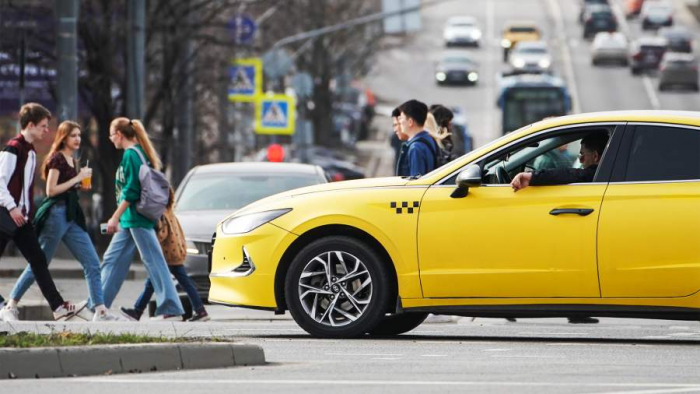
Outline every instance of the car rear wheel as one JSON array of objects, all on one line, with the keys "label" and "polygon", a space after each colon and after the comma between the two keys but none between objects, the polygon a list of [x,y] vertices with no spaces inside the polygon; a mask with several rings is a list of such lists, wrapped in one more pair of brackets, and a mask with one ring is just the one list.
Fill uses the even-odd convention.
[{"label": "car rear wheel", "polygon": [[285,282],[285,293],[287,305],[294,320],[306,331],[313,336],[337,338],[350,338],[360,336],[372,330],[382,319],[388,308],[390,296],[394,290],[388,271],[374,250],[356,239],[342,236],[331,236],[314,241],[299,252],[290,265]]},{"label": "car rear wheel", "polygon": [[404,314],[393,315],[384,317],[376,327],[368,333],[371,335],[380,336],[389,336],[402,334],[410,331],[416,328],[426,320],[428,313],[402,313]]}]

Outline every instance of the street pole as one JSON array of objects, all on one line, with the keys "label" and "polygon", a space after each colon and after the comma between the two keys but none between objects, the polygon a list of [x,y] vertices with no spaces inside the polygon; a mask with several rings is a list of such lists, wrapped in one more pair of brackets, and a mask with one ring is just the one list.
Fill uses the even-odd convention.
[{"label": "street pole", "polygon": [[[178,148],[172,157],[178,157],[173,162],[173,184],[178,185],[192,165],[192,158],[194,150],[193,114],[194,90],[193,74],[194,72],[194,49],[192,39],[189,35],[185,40],[183,53],[180,58],[182,83],[178,88],[179,96],[182,98],[178,101],[177,130],[177,144]],[[196,12],[192,11],[187,14],[186,24],[193,27],[196,23]],[[195,2],[189,1],[190,5]]]},{"label": "street pole", "polygon": [[57,53],[58,57],[57,78],[57,94],[58,98],[57,115],[59,121],[77,119],[77,76],[78,72],[77,53],[77,25],[79,4],[78,0],[55,0],[56,13],[57,17]]},{"label": "street pole", "polygon": [[145,86],[144,80],[145,74],[145,16],[146,12],[145,8],[146,0],[127,0],[127,60],[126,75],[127,79],[126,94],[126,115],[131,119],[143,119]]}]

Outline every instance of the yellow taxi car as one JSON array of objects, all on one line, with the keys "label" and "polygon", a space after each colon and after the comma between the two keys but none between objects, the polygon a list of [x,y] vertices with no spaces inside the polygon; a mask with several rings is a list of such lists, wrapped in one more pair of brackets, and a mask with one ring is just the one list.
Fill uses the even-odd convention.
[{"label": "yellow taxi car", "polygon": [[[287,310],[304,330],[317,337],[354,337],[366,334],[400,334],[421,325],[428,313],[483,317],[570,317],[593,316],[700,320],[700,112],[622,111],[583,114],[552,118],[524,127],[419,178],[390,177],[327,184],[293,190],[255,202],[219,223],[211,257],[211,301],[227,305],[267,309],[281,313]],[[557,150],[571,159],[555,166],[577,168],[581,139],[594,133],[607,135],[607,145],[591,182],[546,186],[530,186],[515,193],[508,183],[519,172],[544,170],[541,158]]]},{"label": "yellow taxi car", "polygon": [[541,40],[541,33],[535,22],[530,22],[525,21],[521,22],[511,22],[506,25],[503,30],[502,33],[501,45],[503,49],[503,60],[504,62],[508,61],[508,56],[511,49],[513,49],[518,42],[529,41],[537,41]]}]

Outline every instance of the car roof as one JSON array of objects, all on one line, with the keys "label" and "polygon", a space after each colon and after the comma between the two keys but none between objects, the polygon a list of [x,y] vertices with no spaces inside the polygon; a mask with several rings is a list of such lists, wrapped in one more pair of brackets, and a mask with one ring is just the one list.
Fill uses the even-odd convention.
[{"label": "car roof", "polygon": [[693,54],[689,53],[667,52],[664,56],[664,60],[667,61],[684,61],[691,62],[696,60],[695,56]]},{"label": "car roof", "polygon": [[506,24],[505,27],[509,29],[514,27],[519,28],[523,27],[532,28],[539,30],[536,23],[533,21],[511,21]]},{"label": "car roof", "polygon": [[641,36],[637,41],[638,44],[643,45],[651,45],[666,46],[668,43],[667,39],[663,37],[651,36]]},{"label": "car roof", "polygon": [[321,169],[316,165],[296,163],[249,162],[231,162],[229,163],[221,163],[202,165],[198,166],[193,169],[198,175],[205,174],[237,173],[256,174],[273,174],[277,175],[288,174],[313,175],[318,175],[323,173]]},{"label": "car roof", "polygon": [[586,123],[607,122],[649,122],[653,123],[657,122],[686,124],[700,126],[700,111],[654,110],[622,110],[620,111],[607,111],[586,113],[567,115],[559,117],[545,119],[534,124],[538,126],[537,130],[560,125],[569,125]]},{"label": "car roof", "polygon": [[451,16],[447,21],[447,25],[453,24],[464,23],[468,23],[476,25],[477,21],[475,17],[469,16]]},{"label": "car roof", "polygon": [[685,26],[676,26],[664,27],[658,30],[658,34],[667,37],[692,37],[692,33]]}]

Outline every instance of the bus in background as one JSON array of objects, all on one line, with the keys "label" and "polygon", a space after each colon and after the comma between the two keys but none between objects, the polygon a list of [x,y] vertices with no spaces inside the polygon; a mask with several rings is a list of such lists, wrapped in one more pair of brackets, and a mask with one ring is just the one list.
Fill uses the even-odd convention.
[{"label": "bus in background", "polygon": [[497,104],[502,113],[501,120],[503,134],[513,131],[521,127],[552,116],[560,116],[568,114],[571,110],[571,99],[567,88],[561,78],[545,74],[535,75],[526,74],[501,78],[499,94]]}]

